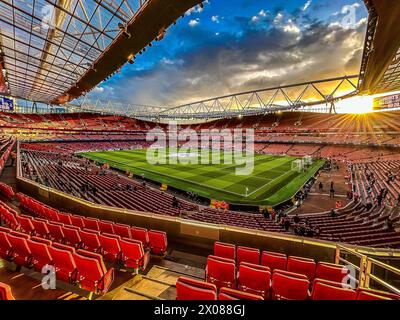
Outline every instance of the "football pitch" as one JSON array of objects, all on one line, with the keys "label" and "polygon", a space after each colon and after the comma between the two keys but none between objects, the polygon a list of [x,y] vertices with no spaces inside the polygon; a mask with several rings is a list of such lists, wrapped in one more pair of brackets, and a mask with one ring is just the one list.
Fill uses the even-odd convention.
[{"label": "football pitch", "polygon": [[[131,172],[135,175],[142,175],[146,178],[181,190],[193,192],[201,196],[211,199],[222,200],[232,204],[261,205],[275,205],[290,199],[316,172],[323,164],[324,160],[315,160],[305,171],[300,173],[291,169],[293,161],[300,158],[288,156],[262,155],[254,155],[254,168],[250,175],[237,175],[237,168],[243,168],[244,164],[239,165],[234,163],[225,164],[223,160],[223,152],[210,151],[209,157],[221,157],[220,163],[216,165],[215,160],[209,164],[201,164],[199,159],[198,164],[175,163],[159,164],[150,164],[146,157],[146,150],[142,149],[137,150],[92,152],[80,153],[80,155],[100,163],[107,163],[113,168]],[[194,152],[187,154],[175,153],[174,157],[186,156],[193,157],[200,157]]]}]

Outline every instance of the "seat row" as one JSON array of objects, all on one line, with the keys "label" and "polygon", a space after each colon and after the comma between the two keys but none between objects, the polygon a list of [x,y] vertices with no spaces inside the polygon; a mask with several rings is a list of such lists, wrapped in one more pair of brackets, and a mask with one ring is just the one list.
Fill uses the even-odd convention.
[{"label": "seat row", "polygon": [[14,197],[14,192],[11,186],[8,185],[2,182],[0,182],[0,193],[6,197],[6,198],[11,199]]},{"label": "seat row", "polygon": [[150,251],[145,249],[141,241],[113,234],[99,232],[94,230],[76,227],[71,225],[67,225],[57,222],[50,222],[46,220],[38,218],[33,218],[29,216],[18,215],[17,219],[20,225],[19,230],[27,234],[50,240],[59,243],[68,245],[77,249],[83,249],[92,252],[101,254],[107,261],[128,268],[132,268],[136,271],[145,269],[150,259]]},{"label": "seat row", "polygon": [[1,227],[0,232],[0,258],[14,263],[20,267],[32,268],[36,271],[43,272],[49,271],[48,267],[53,265],[56,279],[74,285],[76,285],[85,290],[98,294],[103,294],[107,292],[114,280],[114,268],[107,269],[104,263],[103,258],[100,254],[81,249],[75,249],[74,247],[29,235],[6,228]]},{"label": "seat row", "polygon": [[[321,262],[317,263],[312,259],[302,257],[292,256],[287,257],[285,254],[273,252],[263,251],[261,254],[259,249],[251,248],[252,247],[236,246],[232,244],[218,242],[214,242],[214,257],[219,257],[228,259],[231,264],[239,266],[244,262],[268,267],[272,273],[275,269],[284,270],[305,275],[310,282],[315,278],[319,278],[336,282],[341,282],[348,273],[348,271],[344,266]],[[221,267],[231,269],[234,275],[235,267],[222,264]],[[214,259],[210,259],[210,263],[213,263]]]},{"label": "seat row", "polygon": [[[316,300],[399,300],[400,296],[376,290],[358,288],[355,290],[336,282],[318,279],[314,279],[314,284],[311,293],[308,290],[308,281],[304,276],[279,270],[274,270],[272,277],[272,298],[279,300],[303,300],[307,299]],[[184,277],[180,277],[177,281],[176,286],[177,300],[264,300],[263,296],[245,291],[241,291],[226,287],[218,289],[215,284]]]},{"label": "seat row", "polygon": [[116,223],[110,221],[70,214],[61,212],[21,193],[17,193],[17,198],[19,199],[21,207],[29,211],[38,217],[46,219],[55,223],[61,223],[67,226],[73,226],[82,229],[86,229],[102,233],[118,236],[122,238],[132,239],[140,241],[145,249],[149,248],[153,254],[164,255],[167,250],[167,236],[165,232],[154,230],[148,230],[144,228],[136,227],[132,227],[128,225]]}]

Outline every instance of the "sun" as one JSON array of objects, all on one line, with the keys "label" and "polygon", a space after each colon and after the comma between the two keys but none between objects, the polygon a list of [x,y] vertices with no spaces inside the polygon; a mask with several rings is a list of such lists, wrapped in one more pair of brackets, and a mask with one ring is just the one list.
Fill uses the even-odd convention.
[{"label": "sun", "polygon": [[357,97],[353,97],[346,99],[340,101],[335,104],[338,112],[343,113],[358,114],[362,114],[369,113],[373,111],[373,105],[374,97],[372,96],[355,96]]}]

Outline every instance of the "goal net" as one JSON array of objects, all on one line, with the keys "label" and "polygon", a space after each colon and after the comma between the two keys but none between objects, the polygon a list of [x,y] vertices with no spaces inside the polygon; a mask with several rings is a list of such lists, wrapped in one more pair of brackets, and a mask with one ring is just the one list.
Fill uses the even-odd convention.
[{"label": "goal net", "polygon": [[301,172],[304,170],[304,163],[302,159],[298,159],[293,161],[292,161],[291,165],[291,169],[292,171]]}]

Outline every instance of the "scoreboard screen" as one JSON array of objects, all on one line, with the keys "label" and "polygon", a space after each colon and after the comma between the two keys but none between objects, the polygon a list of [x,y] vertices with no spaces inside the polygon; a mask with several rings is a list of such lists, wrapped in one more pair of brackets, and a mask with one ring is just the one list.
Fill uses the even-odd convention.
[{"label": "scoreboard screen", "polygon": [[14,103],[13,99],[11,99],[4,97],[0,97],[0,109],[2,110],[13,111],[14,109]]},{"label": "scoreboard screen", "polygon": [[392,95],[383,97],[375,98],[374,100],[373,109],[375,110],[379,110],[396,108],[400,108],[400,94],[398,95]]}]

